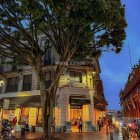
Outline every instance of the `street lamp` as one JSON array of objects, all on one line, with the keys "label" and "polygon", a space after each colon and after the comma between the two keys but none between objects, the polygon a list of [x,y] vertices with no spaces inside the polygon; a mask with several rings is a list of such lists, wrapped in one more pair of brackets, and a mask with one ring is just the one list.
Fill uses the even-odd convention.
[{"label": "street lamp", "polygon": [[1,88],[4,84],[4,80],[0,80],[0,86]]}]

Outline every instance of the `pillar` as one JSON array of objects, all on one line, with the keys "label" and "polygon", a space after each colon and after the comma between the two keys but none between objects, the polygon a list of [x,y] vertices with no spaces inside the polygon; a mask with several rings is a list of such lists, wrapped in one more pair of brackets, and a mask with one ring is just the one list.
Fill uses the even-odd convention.
[{"label": "pillar", "polygon": [[95,123],[95,118],[94,114],[95,116],[94,107],[94,95],[93,91],[89,91],[90,101],[89,109],[90,113],[90,120],[92,125],[96,124]]},{"label": "pillar", "polygon": [[90,113],[89,109],[89,105],[83,105],[83,108],[82,113],[83,111],[82,116],[83,122],[88,121],[90,120],[89,113]]}]

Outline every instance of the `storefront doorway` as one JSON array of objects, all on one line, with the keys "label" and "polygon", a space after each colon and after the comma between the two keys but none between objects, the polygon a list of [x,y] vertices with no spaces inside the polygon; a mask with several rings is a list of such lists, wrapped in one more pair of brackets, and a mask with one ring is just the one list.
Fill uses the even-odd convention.
[{"label": "storefront doorway", "polygon": [[90,100],[88,99],[84,96],[70,96],[70,102],[69,100],[70,104],[70,116],[71,126],[72,126],[71,128],[72,132],[79,132],[78,128],[78,124],[80,117],[83,121],[84,118],[82,118],[86,115],[84,111],[83,113],[84,105],[89,104],[90,104]]},{"label": "storefront doorway", "polygon": [[70,111],[71,124],[72,128],[72,132],[78,132],[78,122],[81,117],[82,119],[82,110],[81,106],[78,108],[74,108],[72,105]]}]

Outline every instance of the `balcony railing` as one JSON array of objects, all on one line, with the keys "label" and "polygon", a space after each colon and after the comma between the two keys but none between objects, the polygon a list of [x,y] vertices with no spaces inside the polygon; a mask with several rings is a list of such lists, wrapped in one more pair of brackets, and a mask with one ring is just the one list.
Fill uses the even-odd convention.
[{"label": "balcony railing", "polygon": [[13,92],[18,91],[18,85],[7,85],[6,88],[6,92]]},{"label": "balcony railing", "polygon": [[70,81],[70,83],[71,87],[84,88],[86,87],[84,83],[77,82],[73,81]]},{"label": "balcony railing", "polygon": [[23,83],[22,91],[31,91],[32,83]]}]

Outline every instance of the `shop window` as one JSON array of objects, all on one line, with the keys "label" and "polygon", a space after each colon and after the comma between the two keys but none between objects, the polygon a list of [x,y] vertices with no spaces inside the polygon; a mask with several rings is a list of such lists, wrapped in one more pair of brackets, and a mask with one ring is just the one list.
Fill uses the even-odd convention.
[{"label": "shop window", "polygon": [[37,117],[38,109],[34,107],[30,107],[29,112],[29,123],[27,123],[31,126],[36,126],[37,124]]},{"label": "shop window", "polygon": [[70,81],[75,82],[83,83],[82,82],[82,73],[78,72],[71,71],[70,74]]},{"label": "shop window", "polygon": [[24,75],[23,78],[23,84],[22,91],[30,91],[32,87],[32,75]]},{"label": "shop window", "polygon": [[21,110],[21,114],[19,122],[19,124],[24,124],[28,123],[29,119],[29,108],[22,108]]},{"label": "shop window", "polygon": [[2,114],[2,118],[5,119],[10,120],[8,121],[12,121],[15,115],[15,110],[3,110]]},{"label": "shop window", "polygon": [[19,77],[10,77],[12,78],[7,78],[6,92],[13,92],[18,90],[18,85]]}]

